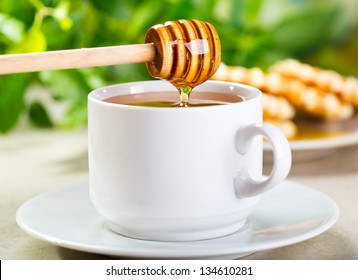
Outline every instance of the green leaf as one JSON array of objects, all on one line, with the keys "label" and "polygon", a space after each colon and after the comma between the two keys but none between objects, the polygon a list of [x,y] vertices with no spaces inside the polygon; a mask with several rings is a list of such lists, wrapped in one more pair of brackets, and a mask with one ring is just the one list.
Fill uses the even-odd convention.
[{"label": "green leaf", "polygon": [[99,10],[109,15],[117,18],[129,20],[131,15],[129,4],[125,3],[128,1],[110,1],[96,0],[92,0],[93,5]]},{"label": "green leaf", "polygon": [[247,21],[255,21],[257,20],[261,10],[262,6],[262,0],[246,0],[245,3],[245,17]]},{"label": "green leaf", "polygon": [[329,37],[331,30],[334,25],[337,18],[341,11],[336,7],[331,7],[329,8],[312,8],[301,11],[286,18],[273,27],[272,32],[272,40],[275,46],[291,51],[299,51],[319,45],[324,44]]},{"label": "green leaf", "polygon": [[52,15],[58,22],[62,30],[65,31],[69,30],[72,26],[73,22],[72,21],[69,17],[70,6],[70,2],[66,0],[62,0],[57,7],[53,10]]},{"label": "green leaf", "polygon": [[82,76],[84,80],[88,87],[88,91],[96,88],[103,87],[107,85],[107,81],[103,80],[104,67],[93,67],[91,68],[82,68],[78,69],[79,72]]},{"label": "green leaf", "polygon": [[88,85],[86,80],[79,70],[75,69],[70,70],[46,71],[40,72],[39,76],[44,85],[50,89],[53,93],[54,97],[58,100],[64,100],[75,103],[82,102],[86,102],[86,97],[88,93],[92,90]]},{"label": "green leaf", "polygon": [[1,35],[5,37],[7,39],[12,43],[16,43],[21,41],[24,37],[25,25],[20,21],[5,14],[1,13],[0,14],[0,41],[1,39]]},{"label": "green leaf", "polygon": [[0,11],[24,23],[27,27],[31,26],[31,25],[33,21],[35,10],[34,6],[31,4],[29,0],[17,0],[15,1],[11,0],[1,0],[0,3]]},{"label": "green leaf", "polygon": [[41,0],[41,2],[42,2],[44,6],[49,7],[54,7],[58,6],[62,1],[63,3],[63,0]]},{"label": "green leaf", "polygon": [[30,74],[15,74],[11,75],[6,75],[0,76],[0,132],[5,133],[11,130],[17,123],[20,117],[25,110],[24,99],[25,90],[28,82],[30,78]]},{"label": "green leaf", "polygon": [[33,124],[39,127],[48,128],[53,127],[53,124],[45,108],[42,104],[38,102],[35,102],[31,104],[29,108],[29,117]]},{"label": "green leaf", "polygon": [[86,104],[73,104],[73,105],[68,111],[66,115],[61,124],[62,127],[67,128],[72,128],[81,126],[85,126],[87,123],[87,108]]},{"label": "green leaf", "polygon": [[217,1],[216,5],[214,7],[214,14],[216,18],[222,22],[223,22],[227,23],[230,19],[231,9],[231,1],[229,0],[220,0],[222,1]]},{"label": "green leaf", "polygon": [[[138,35],[143,35],[141,39],[143,42],[144,38],[144,34],[148,28],[152,26],[155,21],[161,13],[162,9],[161,10],[162,5],[161,1],[153,1],[149,2],[145,1],[137,7],[134,11],[132,15],[131,21],[134,24],[129,24],[126,35],[130,40],[134,40],[140,36]],[[154,24],[159,23],[158,21]]]},{"label": "green leaf", "polygon": [[69,128],[85,125],[87,120],[87,112],[86,108],[87,102],[87,96],[92,89],[88,83],[98,84],[102,82],[95,79],[93,80],[87,77],[88,71],[74,69],[72,70],[50,71],[40,72],[40,79],[53,93],[54,98],[69,105],[69,109],[66,113],[63,119],[59,121],[59,126]]},{"label": "green leaf", "polygon": [[40,52],[45,51],[47,47],[47,43],[46,38],[41,29],[34,26],[30,28],[30,29],[22,41],[15,45],[11,48],[9,49],[9,53],[23,53],[36,52]]}]

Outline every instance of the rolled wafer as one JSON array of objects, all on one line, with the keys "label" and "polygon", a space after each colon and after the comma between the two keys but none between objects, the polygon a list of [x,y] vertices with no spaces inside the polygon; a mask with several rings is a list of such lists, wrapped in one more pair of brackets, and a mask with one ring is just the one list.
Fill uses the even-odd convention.
[{"label": "rolled wafer", "polygon": [[280,61],[276,62],[270,69],[271,72],[275,72],[280,74],[286,77],[291,78],[297,79],[310,86],[315,87],[323,91],[331,92],[336,94],[343,100],[352,104],[358,109],[358,78],[351,76],[346,77],[341,75],[335,71],[331,70],[327,70],[317,67],[312,66],[308,64],[302,63],[296,60],[292,59],[287,59]]},{"label": "rolled wafer", "polygon": [[213,79],[229,81],[247,84],[258,88],[262,91],[272,95],[281,96],[287,99],[297,110],[310,117],[316,117],[325,120],[343,120],[352,117],[354,110],[353,106],[349,103],[341,100],[336,94],[324,91],[306,84],[299,80],[286,77],[276,72],[264,73],[261,69],[257,68],[248,69],[241,66],[226,66],[225,64],[221,64]]},{"label": "rolled wafer", "polygon": [[352,117],[354,113],[354,107],[349,103],[342,100],[336,95],[333,93],[321,90],[315,87],[309,86],[299,80],[287,78],[277,73],[273,72],[266,75],[265,83],[261,89],[269,92],[269,93],[285,97],[298,111],[307,116],[319,118],[328,121],[346,120]]},{"label": "rolled wafer", "polygon": [[263,93],[262,98],[263,96],[263,112],[264,118],[287,120],[288,120],[293,118],[295,114],[295,110],[293,106],[284,98],[283,97],[270,95],[266,93]]}]

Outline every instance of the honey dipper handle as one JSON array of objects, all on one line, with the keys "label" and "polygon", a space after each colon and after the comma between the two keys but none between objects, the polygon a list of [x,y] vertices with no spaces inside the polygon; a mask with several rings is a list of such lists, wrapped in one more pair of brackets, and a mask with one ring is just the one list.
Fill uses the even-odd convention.
[{"label": "honey dipper handle", "polygon": [[55,51],[33,53],[19,54],[0,55],[0,74],[5,74],[29,72],[33,72],[47,70],[53,70],[101,66],[105,66],[123,64],[127,64],[153,61],[155,57],[155,46],[151,43],[147,44],[141,44],[120,46],[89,48]]}]

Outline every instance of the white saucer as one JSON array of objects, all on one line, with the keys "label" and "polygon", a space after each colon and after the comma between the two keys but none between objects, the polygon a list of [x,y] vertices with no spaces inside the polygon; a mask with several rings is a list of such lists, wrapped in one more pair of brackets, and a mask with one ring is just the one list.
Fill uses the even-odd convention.
[{"label": "white saucer", "polygon": [[339,210],[335,202],[327,196],[317,191],[293,182],[285,181],[271,191],[265,194],[259,206],[249,218],[245,228],[236,233],[223,237],[209,240],[190,242],[159,242],[134,239],[119,235],[106,228],[103,218],[96,212],[89,199],[88,184],[68,187],[48,192],[40,195],[23,204],[19,209],[16,216],[18,225],[31,236],[58,246],[82,251],[119,257],[153,259],[235,259],[259,251],[282,247],[306,240],[322,233],[330,228],[338,220]]}]

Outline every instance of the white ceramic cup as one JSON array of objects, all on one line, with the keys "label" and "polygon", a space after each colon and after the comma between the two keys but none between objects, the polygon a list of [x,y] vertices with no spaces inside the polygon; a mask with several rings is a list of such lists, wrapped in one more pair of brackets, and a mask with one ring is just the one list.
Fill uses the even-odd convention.
[{"label": "white ceramic cup", "polygon": [[[109,227],[117,233],[138,239],[169,241],[183,241],[207,239],[226,235],[241,229],[263,193],[287,178],[291,165],[291,154],[288,142],[283,134],[273,126],[262,122],[262,96],[260,91],[255,88],[235,83],[208,81],[193,90],[192,98],[197,91],[234,94],[244,97],[245,101],[226,105],[202,107],[180,108],[166,108],[144,107],[110,103],[102,100],[118,95],[154,92],[175,92],[174,86],[164,81],[146,81],[110,86],[93,90],[88,97],[88,102],[90,197],[96,209],[106,220]],[[273,146],[274,161],[271,173],[267,176],[262,176],[263,154],[263,135]]]}]

